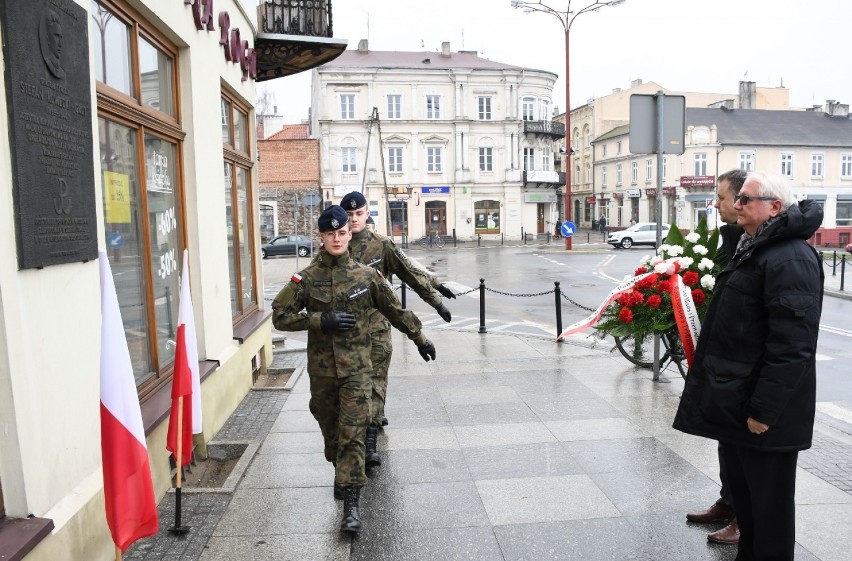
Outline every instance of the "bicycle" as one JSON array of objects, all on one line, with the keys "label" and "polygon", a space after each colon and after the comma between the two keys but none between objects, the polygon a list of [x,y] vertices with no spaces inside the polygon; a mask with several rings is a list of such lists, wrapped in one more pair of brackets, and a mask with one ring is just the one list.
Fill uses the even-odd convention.
[{"label": "bicycle", "polygon": [[[633,335],[626,337],[613,336],[615,340],[615,346],[623,356],[633,364],[642,368],[653,368],[653,334],[647,333],[640,336]],[[672,364],[676,366],[682,377],[686,378],[688,367],[685,355],[677,328],[661,334],[660,339],[663,345],[659,362],[661,371]]]},{"label": "bicycle", "polygon": [[444,247],[444,241],[440,235],[439,236],[435,230],[433,232],[422,237],[419,241],[420,245],[426,248],[431,248],[436,247],[440,249]]}]

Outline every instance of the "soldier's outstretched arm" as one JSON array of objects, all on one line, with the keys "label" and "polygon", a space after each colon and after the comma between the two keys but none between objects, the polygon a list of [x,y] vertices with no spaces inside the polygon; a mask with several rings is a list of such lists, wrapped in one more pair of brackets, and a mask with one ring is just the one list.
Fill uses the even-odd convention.
[{"label": "soldier's outstretched arm", "polygon": [[414,290],[423,301],[436,308],[441,304],[441,298],[433,285],[435,277],[426,271],[417,266],[397,247],[387,244],[391,246],[386,252],[385,257],[388,271],[396,275],[401,281],[405,283]]}]

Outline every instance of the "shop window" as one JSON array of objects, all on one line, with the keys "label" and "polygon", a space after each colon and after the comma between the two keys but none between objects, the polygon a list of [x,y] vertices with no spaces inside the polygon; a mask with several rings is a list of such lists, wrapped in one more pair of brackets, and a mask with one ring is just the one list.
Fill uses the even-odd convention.
[{"label": "shop window", "polygon": [[176,88],[178,70],[176,48],[163,36],[148,26],[140,15],[123,3],[101,0],[91,5],[90,32],[97,83],[99,152],[104,206],[104,231],[136,383],[143,399],[170,380],[174,356],[179,302],[180,266],[184,246],[184,200],[182,180],[182,132]]},{"label": "shop window", "polygon": [[247,315],[258,309],[256,290],[255,253],[252,217],[254,191],[251,181],[251,169],[253,164],[250,157],[247,126],[249,109],[236,98],[227,92],[222,92],[222,107],[229,113],[222,121],[231,123],[227,132],[223,131],[223,141],[227,137],[233,142],[229,145],[226,141],[223,146],[224,159],[223,168],[226,210],[225,217],[227,238],[231,309],[235,325]]},{"label": "shop window", "polygon": [[474,203],[475,227],[475,232],[484,234],[500,232],[501,214],[501,206],[499,201],[491,200],[482,200]]}]

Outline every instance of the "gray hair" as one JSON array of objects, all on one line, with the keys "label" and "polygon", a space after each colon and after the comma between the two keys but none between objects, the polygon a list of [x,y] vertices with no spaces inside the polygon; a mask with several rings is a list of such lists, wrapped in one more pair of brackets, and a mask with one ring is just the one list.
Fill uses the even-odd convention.
[{"label": "gray hair", "polygon": [[754,171],[755,172],[749,172],[745,182],[756,182],[758,190],[756,196],[772,197],[781,201],[784,209],[787,209],[797,203],[792,194],[790,181],[785,177],[780,175]]}]

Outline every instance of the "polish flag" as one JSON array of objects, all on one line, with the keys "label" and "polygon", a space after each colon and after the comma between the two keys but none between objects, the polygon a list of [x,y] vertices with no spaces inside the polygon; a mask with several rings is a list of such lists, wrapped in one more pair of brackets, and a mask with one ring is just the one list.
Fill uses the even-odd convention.
[{"label": "polish flag", "polygon": [[[178,432],[181,436],[181,455],[179,466],[190,464],[192,451],[192,435],[202,432],[200,377],[196,335],[190,289],[188,261],[188,249],[183,251],[183,261],[177,334],[177,340],[172,387],[172,405],[167,436],[167,449],[173,453],[177,454]],[[178,424],[179,416],[181,421],[179,430]]]},{"label": "polish flag", "polygon": [[140,407],[133,370],[111,269],[106,252],[99,251],[102,310],[100,377],[100,392],[101,442],[106,518],[114,544],[123,552],[136,540],[155,534],[158,529],[158,516]]}]

